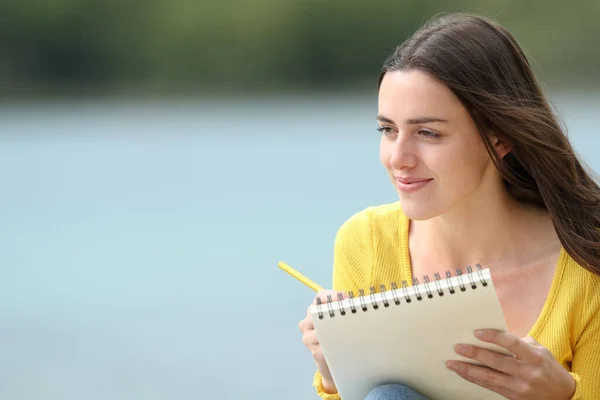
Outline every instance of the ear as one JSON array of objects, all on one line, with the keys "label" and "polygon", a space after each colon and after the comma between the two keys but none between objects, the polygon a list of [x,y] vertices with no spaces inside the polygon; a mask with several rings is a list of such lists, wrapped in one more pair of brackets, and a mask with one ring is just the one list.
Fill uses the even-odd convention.
[{"label": "ear", "polygon": [[497,154],[501,159],[503,158],[512,150],[512,146],[506,140],[496,136],[492,136],[491,139],[492,143]]}]

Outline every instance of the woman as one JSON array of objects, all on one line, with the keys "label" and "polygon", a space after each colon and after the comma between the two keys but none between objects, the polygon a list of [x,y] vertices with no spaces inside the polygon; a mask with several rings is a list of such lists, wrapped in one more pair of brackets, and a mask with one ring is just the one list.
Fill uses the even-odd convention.
[{"label": "woman", "polygon": [[[455,352],[484,364],[480,366],[449,360],[447,366],[463,378],[511,399],[600,399],[600,238],[600,188],[583,168],[560,127],[519,45],[507,30],[486,18],[454,13],[432,20],[396,49],[384,65],[379,79],[378,122],[381,133],[380,158],[399,194],[399,203],[367,208],[346,220],[335,237],[333,291],[345,292],[406,280],[469,264],[476,260],[491,271],[509,332],[487,331],[481,339],[507,348],[515,357],[509,357],[479,348],[457,344]],[[310,314],[299,323],[304,342],[316,361],[315,387],[322,399],[338,399],[336,387],[319,347]],[[412,389],[399,385],[374,388],[366,399],[425,399]],[[318,294],[323,302],[327,301],[324,293]]]}]

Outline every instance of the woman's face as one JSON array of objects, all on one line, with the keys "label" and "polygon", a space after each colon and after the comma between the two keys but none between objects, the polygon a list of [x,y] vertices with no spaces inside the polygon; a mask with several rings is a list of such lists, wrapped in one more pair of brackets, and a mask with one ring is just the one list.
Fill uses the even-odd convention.
[{"label": "woman's face", "polygon": [[398,192],[403,210],[410,219],[422,220],[441,215],[461,204],[470,204],[469,199],[486,198],[480,193],[490,189],[492,182],[498,183],[498,173],[487,151],[474,122],[458,98],[443,84],[421,70],[388,72],[384,77],[379,91],[378,106],[378,122],[382,135],[380,147],[380,158]]}]

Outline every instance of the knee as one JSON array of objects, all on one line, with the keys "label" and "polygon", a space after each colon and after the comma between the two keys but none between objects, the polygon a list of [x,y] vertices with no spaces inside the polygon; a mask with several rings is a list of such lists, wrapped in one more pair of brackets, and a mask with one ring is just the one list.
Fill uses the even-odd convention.
[{"label": "knee", "polygon": [[419,394],[410,388],[406,386],[399,384],[386,384],[373,388],[368,394],[365,398],[365,400],[405,400],[420,399]]}]

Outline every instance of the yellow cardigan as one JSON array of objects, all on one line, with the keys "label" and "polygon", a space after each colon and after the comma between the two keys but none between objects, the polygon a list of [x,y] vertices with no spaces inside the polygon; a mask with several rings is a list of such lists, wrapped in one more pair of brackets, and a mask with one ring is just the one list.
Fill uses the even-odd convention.
[{"label": "yellow cardigan", "polygon": [[[545,304],[529,335],[550,351],[576,381],[576,392],[572,399],[600,399],[600,277],[586,270],[573,260],[563,249],[559,258],[554,278]],[[333,289],[347,292],[351,290],[356,292],[361,288],[377,287],[395,281],[413,281],[408,246],[408,234],[409,220],[402,211],[399,202],[366,208],[349,218],[340,228],[336,236],[334,250]],[[320,372],[316,372],[313,383],[319,396],[327,400],[340,400],[340,395],[324,393]]]}]

